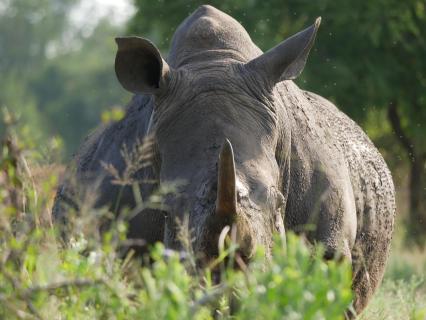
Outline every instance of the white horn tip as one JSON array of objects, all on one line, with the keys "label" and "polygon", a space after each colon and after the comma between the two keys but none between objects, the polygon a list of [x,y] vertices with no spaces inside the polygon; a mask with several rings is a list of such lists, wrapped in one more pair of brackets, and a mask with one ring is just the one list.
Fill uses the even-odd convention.
[{"label": "white horn tip", "polygon": [[318,17],[315,21],[315,27],[318,28],[320,26],[322,18],[320,17]]}]

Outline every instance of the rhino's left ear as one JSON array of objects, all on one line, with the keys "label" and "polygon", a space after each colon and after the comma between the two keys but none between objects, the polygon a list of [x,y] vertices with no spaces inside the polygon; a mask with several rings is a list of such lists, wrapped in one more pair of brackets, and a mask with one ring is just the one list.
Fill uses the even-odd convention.
[{"label": "rhino's left ear", "polygon": [[119,37],[115,39],[118,46],[115,62],[115,70],[118,80],[125,89],[133,93],[139,93],[156,94],[162,89],[167,86],[167,79],[170,73],[170,69],[168,65],[161,56],[160,52],[152,42],[140,37],[133,36],[129,37]]},{"label": "rhino's left ear", "polygon": [[297,78],[303,70],[307,60],[309,52],[314,43],[315,37],[322,18],[318,17],[313,25],[287,39],[280,44],[247,63],[247,68],[252,71],[261,73],[272,85],[283,80],[291,80]]}]

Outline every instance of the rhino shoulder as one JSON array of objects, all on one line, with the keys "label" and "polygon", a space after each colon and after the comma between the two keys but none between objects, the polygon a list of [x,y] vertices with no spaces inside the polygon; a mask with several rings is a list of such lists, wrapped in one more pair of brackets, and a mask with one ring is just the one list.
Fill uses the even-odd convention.
[{"label": "rhino shoulder", "polygon": [[394,186],[391,174],[385,161],[379,151],[367,135],[358,124],[337,108],[333,103],[318,95],[305,91],[304,94],[318,111],[318,115],[323,123],[327,123],[328,128],[332,135],[334,142],[338,144],[348,168],[353,189],[358,215],[359,229],[370,228],[378,224],[383,226],[392,227],[395,211]]},{"label": "rhino shoulder", "polygon": [[77,206],[73,200],[78,193],[74,185],[80,185],[81,189],[91,188],[92,184],[98,183],[104,179],[106,174],[102,164],[107,163],[111,164],[119,170],[121,169],[123,161],[120,152],[124,144],[129,145],[139,137],[143,138],[147,129],[152,110],[149,97],[135,95],[127,107],[126,113],[123,119],[119,121],[106,124],[102,124],[90,133],[83,141],[78,150],[74,155],[60,183],[57,193],[54,208],[55,215],[60,215],[62,203],[63,202],[76,208]]}]

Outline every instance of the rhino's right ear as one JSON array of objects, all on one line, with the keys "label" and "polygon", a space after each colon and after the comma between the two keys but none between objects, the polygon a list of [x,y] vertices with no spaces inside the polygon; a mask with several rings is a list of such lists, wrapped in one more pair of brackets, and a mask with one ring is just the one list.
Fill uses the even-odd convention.
[{"label": "rhino's right ear", "polygon": [[146,39],[140,37],[132,36],[130,37],[118,37],[115,39],[118,46],[118,49],[115,60],[115,69],[116,75],[121,85],[127,90],[133,93],[140,93],[155,94],[167,86],[167,79],[171,69],[161,56],[160,52],[153,43]]}]

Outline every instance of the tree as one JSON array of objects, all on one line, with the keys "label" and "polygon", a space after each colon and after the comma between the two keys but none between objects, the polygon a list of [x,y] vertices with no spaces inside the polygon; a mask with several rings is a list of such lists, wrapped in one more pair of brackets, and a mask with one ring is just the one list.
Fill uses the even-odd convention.
[{"label": "tree", "polygon": [[19,114],[21,127],[31,134],[31,138],[37,141],[41,149],[46,145],[45,140],[53,134],[64,139],[67,157],[76,150],[83,137],[99,122],[102,111],[112,106],[123,104],[128,96],[115,78],[113,67],[115,51],[114,36],[122,32],[120,27],[111,25],[106,19],[97,21],[94,28],[90,33],[84,32],[84,26],[74,26],[70,20],[70,13],[80,1],[68,0],[0,0],[0,72],[2,76],[0,83],[0,107],[6,106],[9,110]]},{"label": "tree", "polygon": [[[376,123],[373,130],[380,131],[380,136],[386,136],[387,141],[398,141],[402,148],[393,146],[386,150],[387,157],[394,170],[401,164],[393,162],[391,157],[396,158],[400,150],[404,150],[406,162],[409,167],[409,225],[412,238],[422,245],[426,232],[426,210],[424,202],[426,190],[426,145],[423,140],[426,133],[426,40],[423,33],[426,28],[426,5],[424,0],[412,0],[336,1],[332,0],[304,1],[289,0],[285,2],[278,0],[263,1],[257,0],[246,1],[234,0],[232,1],[210,1],[211,4],[231,15],[241,22],[262,49],[267,50],[295,32],[312,23],[317,16],[323,16],[323,21],[315,48],[305,72],[299,82],[303,82],[303,87],[319,93],[332,100],[355,120],[365,125],[371,114],[378,113],[385,123]],[[152,38],[161,49],[166,49],[175,29],[183,19],[200,5],[202,1],[165,0],[154,2],[143,0],[134,0],[138,10],[130,24],[130,32],[140,34]]]},{"label": "tree", "polygon": [[47,51],[50,44],[60,38],[68,25],[68,12],[78,2],[71,0],[0,0],[0,55],[2,58],[0,61],[0,70],[1,74],[13,71],[21,76],[27,74],[45,60]]},{"label": "tree", "polygon": [[67,13],[76,2],[71,0],[44,0],[40,1],[30,0],[0,0],[0,73],[2,77],[0,84],[0,107],[6,106],[12,111],[21,114],[22,120],[33,134],[38,133],[43,136],[41,128],[45,127],[45,122],[37,109],[36,100],[29,90],[27,84],[32,75],[43,66],[46,59],[46,53],[50,44],[62,35],[67,25]]},{"label": "tree", "polygon": [[113,66],[116,47],[114,40],[114,36],[120,33],[120,29],[110,24],[107,20],[103,19],[97,25],[89,37],[82,39],[81,48],[57,56],[47,61],[44,68],[34,75],[33,79],[30,83],[30,88],[36,98],[39,109],[46,120],[49,132],[60,136],[64,139],[68,156],[77,149],[85,135],[99,123],[103,111],[114,106],[122,106],[129,100],[129,96],[121,87],[116,79]]}]

